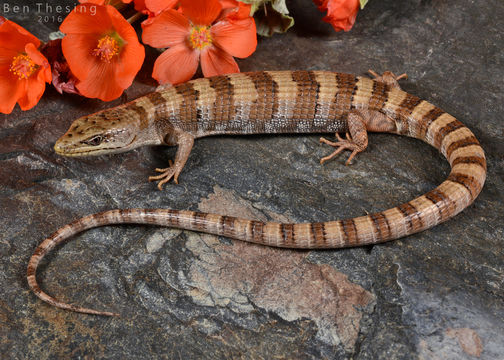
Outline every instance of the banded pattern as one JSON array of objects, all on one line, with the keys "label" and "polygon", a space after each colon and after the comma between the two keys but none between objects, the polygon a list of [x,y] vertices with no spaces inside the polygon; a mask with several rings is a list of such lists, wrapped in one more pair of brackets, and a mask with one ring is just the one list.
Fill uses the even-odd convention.
[{"label": "banded pattern", "polygon": [[146,96],[157,101],[151,101],[152,107],[156,109],[155,119],[168,119],[170,125],[190,133],[196,137],[200,137],[218,134],[304,133],[346,131],[345,115],[352,106],[352,95],[356,89],[357,80],[355,76],[340,74],[336,80],[335,73],[320,71],[265,72],[241,73],[195,80]]},{"label": "banded pattern", "polygon": [[[41,259],[54,247],[73,235],[90,228],[111,224],[126,223],[152,224],[205,232],[269,246],[296,248],[339,248],[379,243],[409,235],[427,229],[452,217],[471,204],[482,189],[486,176],[486,162],[483,150],[470,130],[452,116],[428,102],[381,82],[346,74],[317,71],[299,71],[295,72],[264,72],[236,74],[192,81],[144,97],[124,106],[109,110],[104,114],[92,115],[93,122],[102,118],[122,122],[132,119],[161,133],[163,139],[175,129],[199,137],[220,133],[229,134],[278,133],[291,132],[295,133],[347,131],[346,117],[351,110],[374,111],[385,115],[395,123],[394,132],[423,140],[435,147],[446,157],[452,168],[447,179],[436,188],[408,202],[383,211],[355,218],[325,222],[286,224],[251,220],[205,213],[162,209],[142,209],[112,210],[85,217],[63,227],[41,243],[31,258],[27,270],[28,284],[35,294],[44,301],[64,309],[93,314],[118,315],[69,305],[56,300],[42,291],[36,282],[36,269]],[[79,127],[91,120],[87,119],[73,128],[77,132],[82,131]]]}]

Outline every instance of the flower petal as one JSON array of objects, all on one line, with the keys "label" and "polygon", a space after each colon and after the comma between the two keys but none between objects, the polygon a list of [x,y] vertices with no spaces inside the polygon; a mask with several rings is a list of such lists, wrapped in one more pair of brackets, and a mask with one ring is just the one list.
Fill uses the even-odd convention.
[{"label": "flower petal", "polygon": [[142,38],[143,42],[153,47],[159,48],[163,48],[183,43],[189,34],[190,25],[188,20],[185,16],[174,10],[170,9],[164,11],[160,14],[152,19],[147,25],[142,25],[143,29]]},{"label": "flower petal", "polygon": [[89,76],[85,79],[79,82],[76,86],[80,93],[86,97],[93,98],[98,98],[104,101],[110,101],[119,97],[125,89],[117,83],[115,77],[115,65],[113,60],[109,63],[101,61],[94,61],[90,69]]},{"label": "flower petal", "polygon": [[133,27],[114,6],[107,6],[106,11],[111,22],[111,28],[113,29],[108,29],[108,33],[112,30],[117,32],[125,42],[129,44],[131,42],[139,43],[137,34]]},{"label": "flower petal", "polygon": [[193,24],[198,25],[208,26],[212,24],[219,15],[222,9],[222,5],[220,4],[218,0],[180,0],[180,5],[183,14],[187,16],[192,22]]},{"label": "flower petal", "polygon": [[116,77],[115,81],[124,89],[128,88],[132,83],[136,75],[141,68],[144,61],[145,55],[145,51],[144,46],[139,43],[136,39],[136,34],[134,31],[135,38],[135,42],[129,41],[127,45],[123,47],[120,53],[118,62],[115,73]]},{"label": "flower petal", "polygon": [[38,51],[32,43],[28,43],[25,47],[26,54],[40,67],[37,71],[37,76],[31,76],[29,79],[36,78],[38,82],[42,83],[46,82],[50,83],[52,79],[52,75],[51,68],[48,61],[42,53]]},{"label": "flower petal", "polygon": [[12,112],[18,99],[22,96],[24,89],[24,83],[10,73],[7,68],[0,68],[0,112],[3,113],[8,114]]},{"label": "flower petal", "polygon": [[84,3],[88,3],[100,5],[104,5],[105,1],[106,0],[79,0],[79,3],[84,4]]},{"label": "flower petal", "polygon": [[29,43],[25,45],[25,51],[28,56],[32,59],[35,64],[46,67],[50,66],[47,60],[37,49],[33,43]]},{"label": "flower petal", "polygon": [[112,22],[107,11],[107,6],[103,6],[86,3],[78,5],[73,11],[71,11],[60,26],[60,31],[66,34],[101,34],[109,30],[112,26]]},{"label": "flower petal", "polygon": [[30,78],[24,81],[25,82],[26,90],[23,95],[18,100],[19,105],[22,110],[28,110],[34,107],[39,101],[43,94],[45,90],[45,81],[39,81],[38,76],[31,76]]},{"label": "flower petal", "polygon": [[112,22],[113,29],[117,32],[124,42],[124,44],[119,51],[119,59],[117,59],[115,69],[115,82],[124,89],[130,86],[134,78],[142,66],[145,56],[145,52],[144,47],[140,43],[136,32],[132,26],[121,14],[117,9],[111,6],[107,6],[107,11]]},{"label": "flower petal", "polygon": [[84,80],[88,77],[94,62],[98,60],[97,57],[92,54],[93,49],[95,49],[97,45],[97,40],[95,37],[84,34],[68,34],[62,40],[62,48],[63,54],[67,61],[73,74],[80,80]]},{"label": "flower petal", "polygon": [[219,0],[223,8],[223,9],[234,8],[239,6],[239,5],[238,1],[234,0]]},{"label": "flower petal", "polygon": [[336,31],[342,31],[340,30],[348,31],[351,29],[355,21],[360,5],[359,0],[328,0],[320,4],[319,10],[323,11],[327,10],[327,14],[322,20],[331,24]]},{"label": "flower petal", "polygon": [[243,19],[251,17],[251,5],[236,1],[237,0],[220,0],[221,5],[223,6],[223,10],[221,12],[217,21],[219,21],[227,18],[229,20],[236,20]]},{"label": "flower petal", "polygon": [[164,52],[157,58],[155,62],[152,76],[161,84],[169,82],[170,83],[175,84],[187,81],[194,75],[198,67],[199,53],[191,49],[184,45],[180,44],[172,47]]},{"label": "flower petal", "polygon": [[[51,72],[49,64],[47,60],[36,48],[40,45],[40,41],[22,27],[10,21],[5,21],[0,26],[0,112],[7,113],[11,113],[17,101],[20,105],[22,110],[26,110],[31,108],[37,104],[45,89],[45,81],[50,82],[51,78]],[[40,66],[33,75],[30,71],[28,79],[19,76],[10,71],[14,60],[18,55],[24,53],[36,64]]]},{"label": "flower petal", "polygon": [[224,51],[216,47],[212,47],[205,48],[201,53],[201,65],[204,76],[207,77],[231,73],[235,73],[240,71],[238,66],[236,62],[232,56]]},{"label": "flower petal", "polygon": [[45,81],[43,82],[51,83],[52,81],[52,70],[49,64],[45,65],[38,71],[37,77],[40,82]]},{"label": "flower petal", "polygon": [[172,9],[177,5],[178,1],[179,0],[145,0],[145,7],[150,11],[157,15],[161,12],[166,9]]},{"label": "flower petal", "polygon": [[24,52],[24,47],[26,43],[33,43],[37,48],[40,44],[40,41],[34,36],[22,27],[11,21],[7,20],[0,27],[0,48],[7,49],[15,49],[20,52]]},{"label": "flower petal", "polygon": [[19,51],[17,50],[4,48],[0,48],[0,68],[6,68],[7,74],[9,71],[9,69],[12,63],[14,58],[19,54]]},{"label": "flower petal", "polygon": [[250,56],[256,49],[257,45],[256,25],[253,19],[249,17],[250,18],[230,22],[226,20],[221,21],[214,25],[211,29],[212,34],[215,44],[231,55],[236,57],[243,58]]}]

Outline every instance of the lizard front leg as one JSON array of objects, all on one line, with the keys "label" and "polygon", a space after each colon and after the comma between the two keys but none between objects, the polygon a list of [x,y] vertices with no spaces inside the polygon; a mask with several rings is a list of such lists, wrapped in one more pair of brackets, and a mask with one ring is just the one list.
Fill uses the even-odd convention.
[{"label": "lizard front leg", "polygon": [[194,142],[194,137],[189,133],[179,130],[174,130],[166,140],[168,145],[177,145],[178,147],[174,164],[169,160],[169,168],[157,168],[154,170],[162,174],[155,176],[151,176],[147,179],[150,181],[159,181],[157,188],[161,191],[164,184],[168,182],[173,177],[174,182],[178,184],[178,177],[186,162],[192,149]]},{"label": "lizard front leg", "polygon": [[346,134],[346,139],[344,139],[336,132],[337,142],[330,141],[324,138],[320,138],[320,142],[337,148],[333,153],[325,157],[321,158],[320,163],[322,164],[345,150],[351,150],[351,154],[345,164],[349,165],[354,157],[360,152],[364,151],[367,147],[368,143],[367,131],[380,132],[393,132],[396,128],[395,122],[384,114],[378,111],[370,110],[364,110],[360,111],[356,110],[352,110],[347,117],[348,131]]}]

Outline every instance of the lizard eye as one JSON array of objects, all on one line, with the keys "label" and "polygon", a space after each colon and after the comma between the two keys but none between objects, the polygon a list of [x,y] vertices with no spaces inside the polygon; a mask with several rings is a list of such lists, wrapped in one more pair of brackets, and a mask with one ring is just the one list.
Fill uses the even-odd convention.
[{"label": "lizard eye", "polygon": [[84,143],[91,146],[97,146],[101,144],[103,140],[103,136],[101,135],[97,135],[83,141],[83,143]]}]

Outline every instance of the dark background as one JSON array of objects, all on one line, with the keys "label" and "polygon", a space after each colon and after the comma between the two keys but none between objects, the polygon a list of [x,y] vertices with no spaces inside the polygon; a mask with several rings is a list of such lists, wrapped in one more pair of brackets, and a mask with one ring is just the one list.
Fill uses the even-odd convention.
[{"label": "dark background", "polygon": [[[62,225],[87,214],[113,208],[142,207],[167,207],[218,212],[285,221],[322,221],[358,215],[390,207],[432,189],[446,177],[450,167],[436,150],[419,141],[391,135],[372,134],[368,151],[359,155],[352,166],[344,167],[345,155],[320,167],[318,159],[333,150],[318,144],[318,136],[211,137],[197,141],[178,185],[170,184],[161,193],[147,179],[155,167],[164,167],[176,151],[169,148],[144,148],[120,155],[78,160],[56,156],[51,146],[75,118],[129,100],[154,90],[155,84],[150,75],[156,51],[147,49],[147,61],[134,84],[121,99],[108,103],[58,93],[50,87],[33,110],[0,116],[0,205],[1,209],[0,256],[0,354],[2,358],[235,358],[472,359],[503,359],[504,346],[503,161],[503,53],[504,5],[501,0],[406,1],[370,0],[350,33],[334,33],[310,0],[286,2],[297,24],[286,34],[260,39],[256,53],[239,63],[242,70],[318,69],[365,74],[366,70],[407,72],[410,78],[402,83],[404,89],[443,108],[471,128],[484,147],[488,161],[488,180],[476,202],[457,217],[428,231],[382,245],[333,251],[296,251],[272,249],[185,231],[141,226],[117,226],[91,230],[53,252],[40,267],[39,280],[46,292],[71,303],[120,312],[122,317],[112,319],[66,312],[46,305],[29,292],[25,278],[26,263],[39,242]],[[37,1],[24,1],[32,10],[28,13],[3,13],[44,40],[58,27],[58,14],[37,12]],[[73,2],[60,2],[73,7]]]}]

